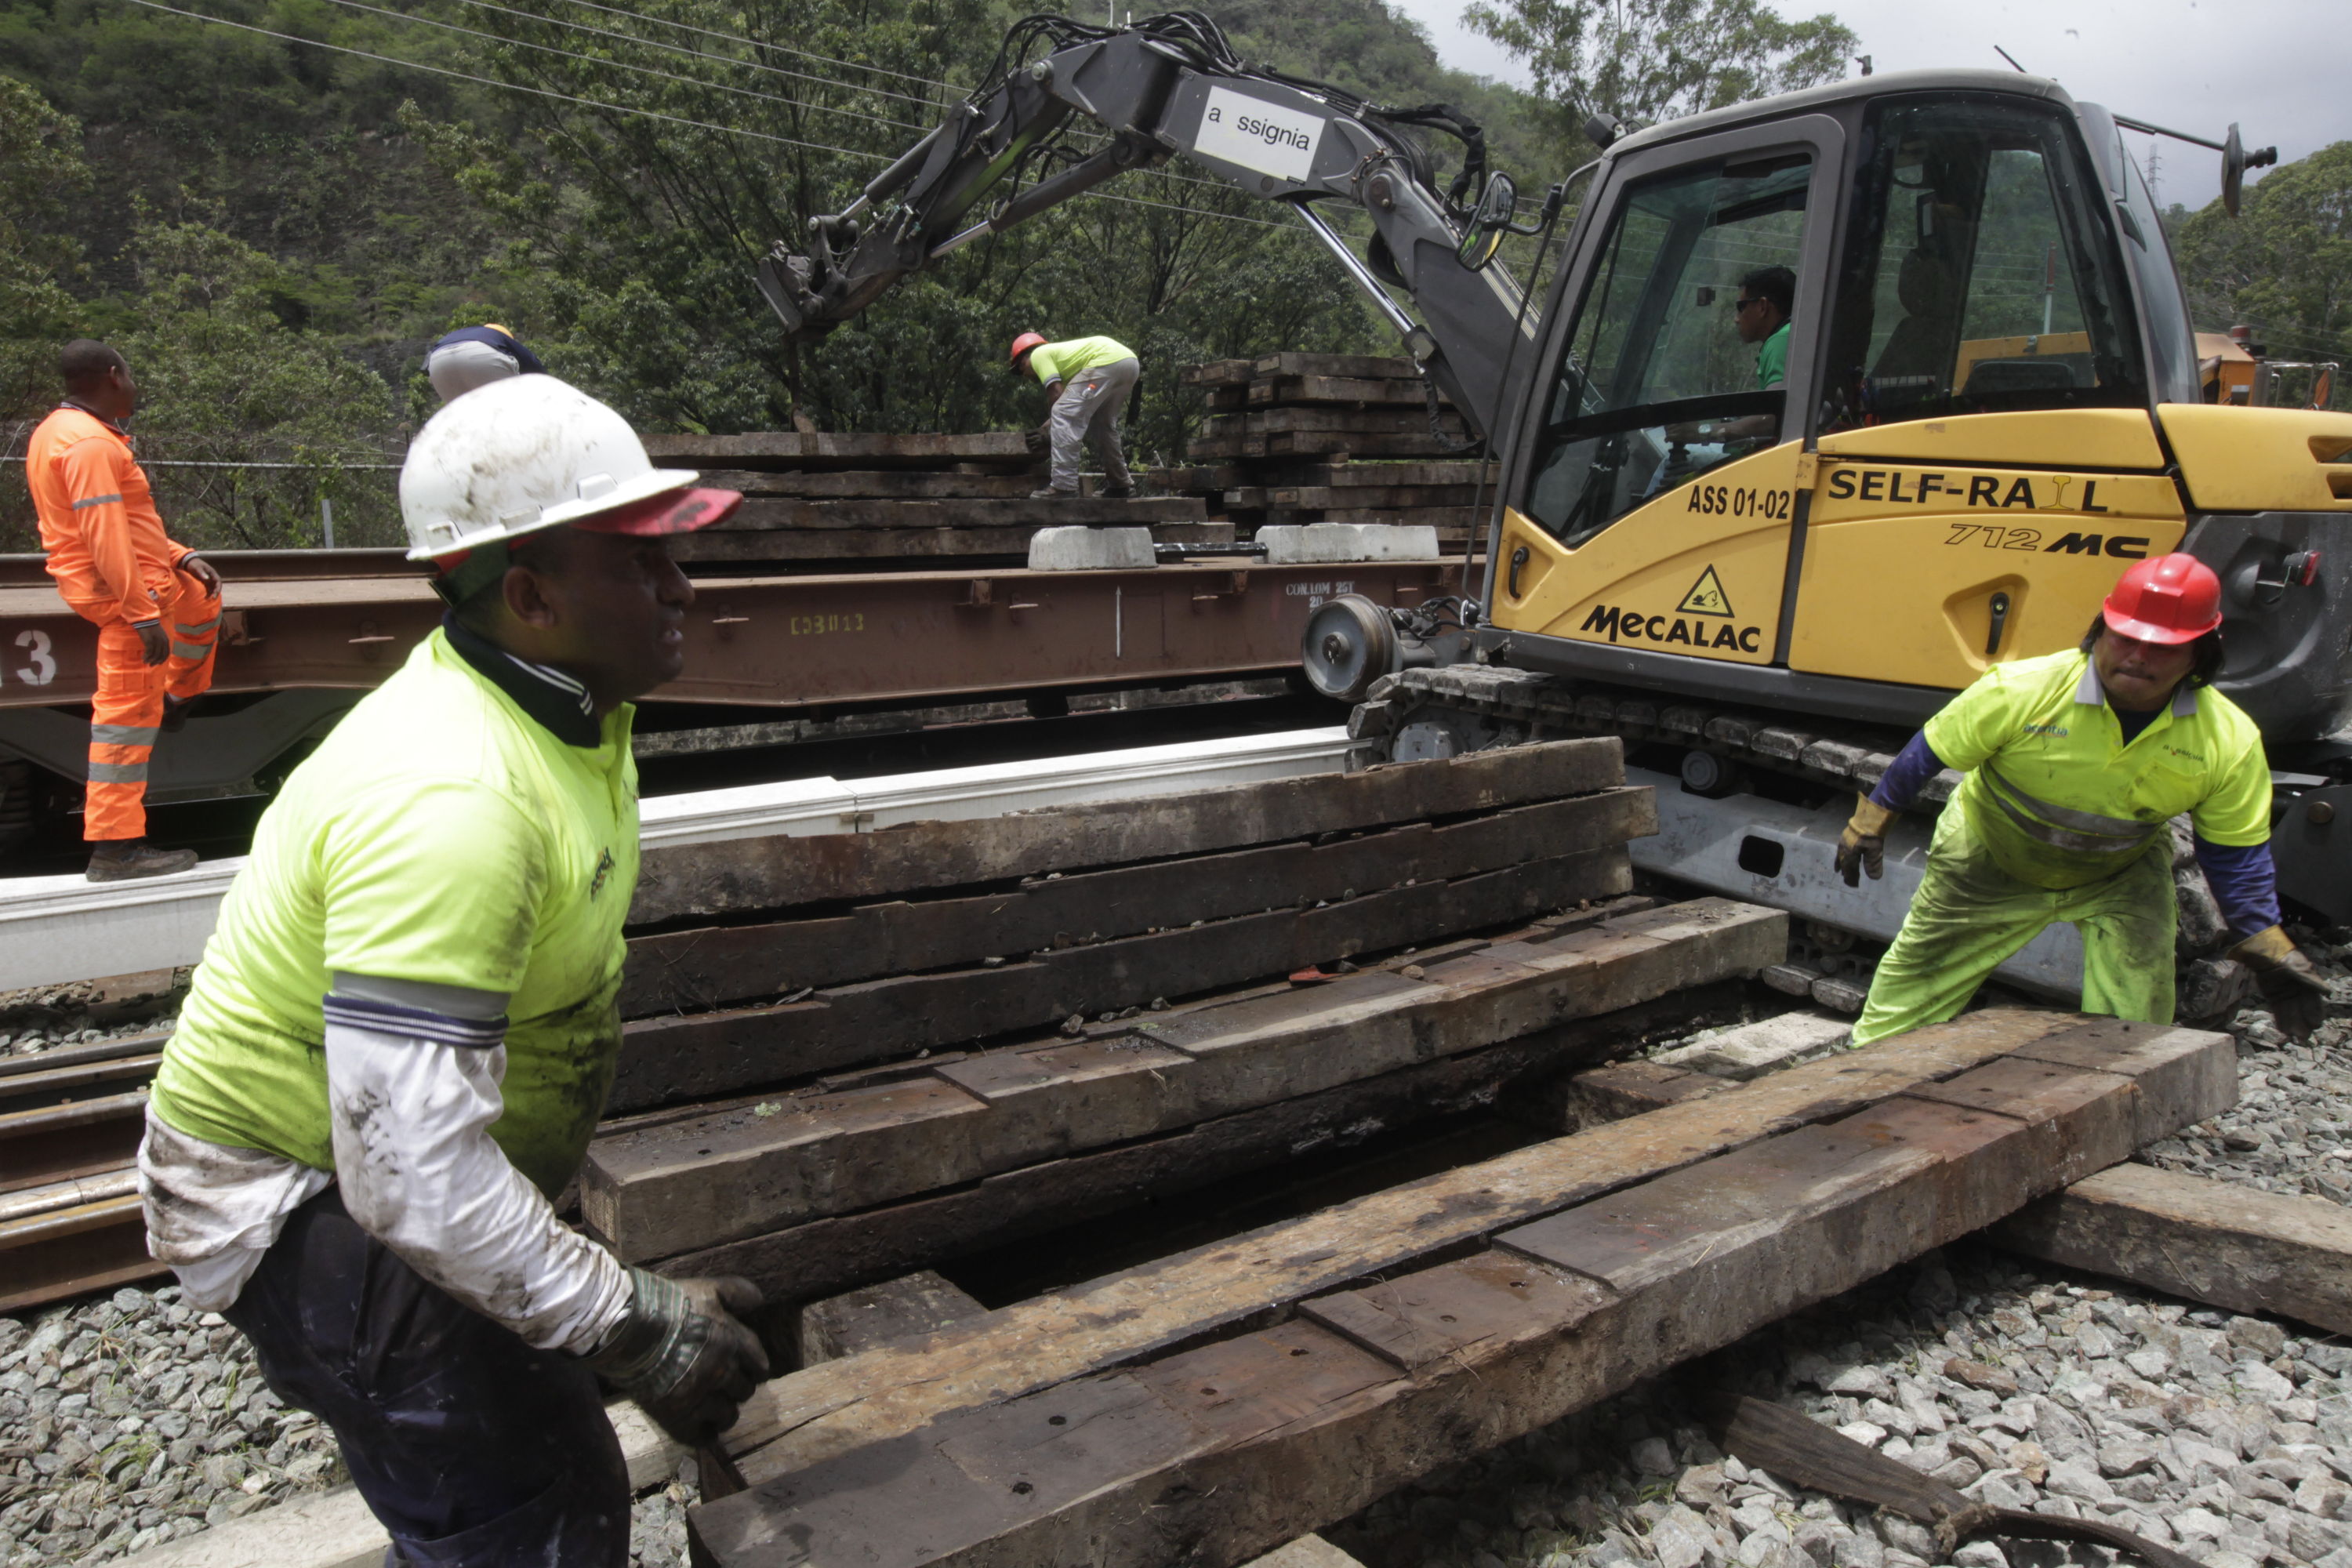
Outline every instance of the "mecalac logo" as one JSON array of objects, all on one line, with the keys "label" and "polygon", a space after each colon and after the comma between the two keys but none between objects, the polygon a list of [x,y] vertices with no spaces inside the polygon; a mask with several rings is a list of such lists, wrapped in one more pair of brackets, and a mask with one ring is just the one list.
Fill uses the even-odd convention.
[{"label": "mecalac logo", "polygon": [[[1710,563],[1683,597],[1674,614],[1646,614],[1637,610],[1604,605],[1592,608],[1579,630],[1587,633],[1606,633],[1612,643],[1646,641],[1672,647],[1760,653],[1761,626],[1738,625],[1727,595],[1715,568]],[[1685,616],[1718,618],[1723,625]]]}]

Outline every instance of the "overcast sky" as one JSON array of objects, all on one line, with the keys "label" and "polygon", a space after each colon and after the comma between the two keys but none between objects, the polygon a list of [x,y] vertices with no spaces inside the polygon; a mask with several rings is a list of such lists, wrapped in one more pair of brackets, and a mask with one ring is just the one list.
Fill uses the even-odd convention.
[{"label": "overcast sky", "polygon": [[[1992,46],[2002,46],[2031,71],[2054,78],[2075,94],[2131,116],[2218,140],[2234,120],[2249,147],[2275,144],[2287,163],[2352,134],[2352,94],[2345,91],[2343,24],[2352,10],[2340,0],[1950,0],[1930,5],[1918,0],[1784,0],[1777,8],[1787,16],[1829,9],[1858,35],[1876,70],[2003,64]],[[1391,0],[1423,26],[1447,65],[1526,86],[1526,72],[1496,46],[1459,25],[1464,0]],[[2159,199],[2200,207],[2219,193],[2219,154],[2201,148],[2166,140],[2158,144]],[[2144,166],[2150,138],[2130,137]]]}]

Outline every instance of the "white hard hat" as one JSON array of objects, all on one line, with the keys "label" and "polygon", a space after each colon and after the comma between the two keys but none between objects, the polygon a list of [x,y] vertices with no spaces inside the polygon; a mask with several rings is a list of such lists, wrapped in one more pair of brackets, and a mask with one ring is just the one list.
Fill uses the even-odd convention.
[{"label": "white hard hat", "polygon": [[734,491],[691,489],[696,471],[654,468],[635,432],[616,411],[557,378],[537,374],[490,383],[453,400],[434,416],[412,444],[400,474],[399,494],[412,561],[445,557],[565,523],[607,531],[648,535],[685,531],[720,520],[742,499]]}]

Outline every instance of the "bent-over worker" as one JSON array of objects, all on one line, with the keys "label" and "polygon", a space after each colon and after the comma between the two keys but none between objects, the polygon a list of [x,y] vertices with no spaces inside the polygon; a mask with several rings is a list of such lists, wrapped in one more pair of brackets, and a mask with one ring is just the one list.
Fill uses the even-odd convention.
[{"label": "bent-over worker", "polygon": [[541,363],[526,345],[507,328],[495,322],[456,330],[442,336],[426,353],[425,369],[428,379],[445,404],[482,385],[520,375],[546,374]]},{"label": "bent-over worker", "polygon": [[197,863],[194,849],[164,850],[145,842],[147,775],[159,732],[182,729],[186,704],[210,688],[222,610],[219,576],[193,549],[170,540],[125,428],[141,394],[124,357],[103,342],[76,339],[59,355],[66,398],[34,431],[27,447],[26,471],[48,572],[69,608],[99,627],[83,836],[93,847],[87,879],[104,881],[175,873]]},{"label": "bent-over worker", "polygon": [[2131,1020],[2168,1023],[2173,1018],[2176,914],[2169,820],[2189,814],[2197,858],[2237,942],[2231,956],[2325,994],[2327,984],[2282,930],[2269,843],[2271,777],[2260,733],[2244,711],[2209,684],[2221,665],[2220,582],[2207,565],[2178,552],[2136,563],[2124,574],[2078,649],[1994,666],[1927,722],[1858,807],[1840,840],[1835,865],[1849,887],[1883,875],[1885,828],[1944,767],[1969,775],[1936,823],[1926,870],[1897,938],[1878,966],[1853,1041],[1858,1046],[1957,1016],[1989,973],[2053,922],[2076,923],[2084,944],[2083,1010]]},{"label": "bent-over worker", "polygon": [[686,1443],[722,1431],[767,1363],[757,1338],[735,1318],[759,1296],[741,1279],[667,1279],[631,1267],[559,1221],[551,1204],[580,1168],[616,1066],[624,921],[637,877],[639,829],[630,700],[678,675],[689,588],[664,537],[723,519],[740,496],[692,487],[694,472],[655,469],[618,414],[553,377],[525,376],[486,387],[440,410],[413,444],[399,483],[412,559],[434,560],[446,618],[293,773],[259,823],[249,861],[234,880],[154,1082],[139,1168],[151,1252],[177,1273],[191,1306],[221,1312],[252,1342],[271,1388],[331,1426],[360,1491],[408,1563],[624,1567],[629,1559],[630,1486],[597,1383],[600,1373]]},{"label": "bent-over worker", "polygon": [[1050,484],[1033,492],[1032,499],[1067,499],[1078,495],[1081,447],[1090,445],[1105,471],[1104,498],[1123,499],[1135,491],[1123,455],[1118,422],[1139,374],[1139,362],[1130,350],[1105,335],[1049,343],[1040,333],[1023,332],[1012,344],[1011,362],[1014,371],[1033,374],[1053,399],[1046,429],[1051,449]]}]

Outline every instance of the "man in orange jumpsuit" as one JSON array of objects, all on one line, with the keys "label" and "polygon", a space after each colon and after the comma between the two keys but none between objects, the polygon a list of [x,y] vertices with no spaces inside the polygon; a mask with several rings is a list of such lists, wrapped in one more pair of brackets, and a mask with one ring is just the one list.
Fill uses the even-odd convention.
[{"label": "man in orange jumpsuit", "polygon": [[93,882],[153,876],[188,869],[197,859],[194,850],[164,850],[146,844],[144,802],[150,757],[160,730],[178,730],[185,703],[210,687],[221,607],[219,578],[194,551],[169,540],[122,426],[136,406],[139,389],[122,355],[103,343],[79,339],[64,347],[59,363],[68,397],[35,431],[27,449],[26,470],[49,572],[68,606],[99,627],[84,833],[95,848],[86,875]]}]

